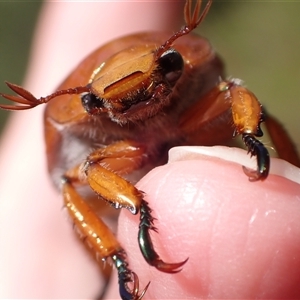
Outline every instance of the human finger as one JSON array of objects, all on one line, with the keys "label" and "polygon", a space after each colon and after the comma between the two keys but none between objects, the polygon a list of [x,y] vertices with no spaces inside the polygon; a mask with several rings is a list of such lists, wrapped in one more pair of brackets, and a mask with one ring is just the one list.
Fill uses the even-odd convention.
[{"label": "human finger", "polygon": [[[141,288],[151,281],[145,298],[153,299],[238,298],[258,299],[277,298],[298,298],[300,294],[299,274],[300,260],[300,227],[299,223],[300,205],[299,199],[300,191],[299,179],[300,170],[282,161],[271,159],[277,169],[277,163],[281,172],[298,183],[281,176],[271,174],[264,182],[250,182],[242,171],[241,165],[215,157],[203,155],[189,157],[177,155],[176,161],[155,169],[142,179],[138,187],[146,193],[146,199],[152,208],[158,233],[151,234],[156,248],[162,259],[171,262],[178,262],[190,258],[178,274],[164,274],[147,265],[140,253],[137,242],[138,219],[126,212],[121,215],[119,225],[119,237],[126,249],[132,270],[138,274]],[[230,150],[233,157],[242,153],[244,164],[250,159],[243,150]],[[109,296],[111,299],[116,291],[114,289]]]}]

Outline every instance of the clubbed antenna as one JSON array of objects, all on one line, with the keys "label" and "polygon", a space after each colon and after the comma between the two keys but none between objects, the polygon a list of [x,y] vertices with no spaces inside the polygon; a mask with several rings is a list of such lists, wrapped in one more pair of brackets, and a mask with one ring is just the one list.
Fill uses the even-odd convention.
[{"label": "clubbed antenna", "polygon": [[175,40],[182,36],[186,35],[196,28],[203,20],[207,14],[209,10],[213,0],[209,0],[201,14],[200,13],[201,8],[202,0],[197,0],[193,12],[192,9],[192,0],[187,0],[184,9],[184,16],[185,22],[186,24],[178,31],[169,38],[164,44],[159,47],[156,53],[156,57],[160,57],[164,52],[170,48]]},{"label": "clubbed antenna", "polygon": [[18,96],[9,95],[0,93],[0,97],[1,96],[13,102],[18,103],[22,105],[0,105],[0,108],[7,110],[23,110],[30,109],[39,105],[43,103],[47,103],[52,99],[58,96],[68,94],[80,94],[84,92],[89,92],[89,86],[82,87],[84,86],[62,90],[57,91],[45,97],[35,98],[30,92],[18,85],[7,82],[5,82],[8,87],[18,95]]}]

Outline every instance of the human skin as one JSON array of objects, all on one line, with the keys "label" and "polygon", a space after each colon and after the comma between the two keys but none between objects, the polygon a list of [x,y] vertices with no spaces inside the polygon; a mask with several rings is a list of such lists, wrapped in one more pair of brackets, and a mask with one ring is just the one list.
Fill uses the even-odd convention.
[{"label": "human skin", "polygon": [[[176,161],[152,171],[136,185],[144,192],[157,220],[155,224],[160,234],[152,234],[157,251],[165,261],[176,262],[189,258],[182,271],[176,275],[164,274],[147,265],[139,252],[137,241],[138,218],[125,210],[120,214],[118,235],[121,243],[127,251],[131,269],[138,274],[141,290],[151,280],[145,299],[246,298],[300,298],[300,227],[299,223],[300,205],[300,185],[277,175],[271,175],[263,182],[250,183],[242,171],[241,164],[246,165],[249,159],[244,153],[239,164],[206,155],[194,155],[188,148]],[[97,266],[79,243],[62,211],[62,197],[50,184],[46,171],[42,131],[42,106],[30,111],[16,113],[11,120],[2,140],[0,162],[3,171],[0,175],[0,240],[0,270],[0,298],[91,298],[99,293],[101,278]],[[81,4],[47,3],[43,11],[36,38],[31,64],[25,86],[35,95],[45,95],[53,90],[82,57],[98,46],[115,37],[134,31],[167,28],[177,29],[179,25],[163,23],[170,18],[175,22],[182,13],[172,5],[173,11],[157,6],[162,4],[149,2],[147,7],[137,9],[137,3],[119,3],[103,7],[85,6],[83,15]],[[106,299],[119,299],[117,281],[111,285]],[[291,178],[299,178],[299,171],[291,168],[286,172],[295,174]],[[225,148],[221,148],[218,156],[225,152]],[[123,17],[128,10],[131,17]],[[68,14],[79,18],[69,19]],[[115,24],[122,13],[119,25]]]},{"label": "human skin", "polygon": [[[157,220],[155,224],[160,234],[153,234],[154,243],[164,259],[173,262],[181,261],[189,257],[188,261],[181,272],[175,275],[163,274],[148,266],[141,256],[137,244],[132,242],[137,233],[138,220],[127,213],[121,214],[119,221],[119,237],[129,255],[130,264],[144,286],[150,279],[151,283],[147,295],[148,299],[298,299],[300,295],[299,275],[300,257],[300,227],[299,223],[300,189],[299,184],[277,175],[271,175],[263,182],[249,182],[242,170],[241,165],[220,159],[227,151],[233,156],[238,157],[246,163],[248,159],[245,151],[217,148],[217,156],[195,155],[194,151],[203,151],[199,149],[175,149],[180,159],[153,170],[139,182],[138,187],[146,193],[146,200],[150,202]],[[282,171],[285,167],[290,173],[294,171],[299,183],[300,170],[280,160],[274,158],[273,165]]]}]

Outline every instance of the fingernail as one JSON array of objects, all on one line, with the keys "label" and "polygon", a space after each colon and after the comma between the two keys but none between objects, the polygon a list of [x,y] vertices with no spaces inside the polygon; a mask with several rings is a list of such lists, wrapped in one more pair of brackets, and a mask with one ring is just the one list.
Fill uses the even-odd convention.
[{"label": "fingernail", "polygon": [[[208,157],[220,159],[227,161],[233,162],[245,167],[249,168],[256,169],[256,158],[251,156],[244,150],[239,148],[220,146],[213,146],[209,147],[199,146],[182,146],[178,147],[175,147],[169,150],[169,162],[175,162],[175,161],[204,159]],[[299,184],[300,184],[300,169],[284,160],[276,158],[271,158],[270,174],[281,176]]]}]

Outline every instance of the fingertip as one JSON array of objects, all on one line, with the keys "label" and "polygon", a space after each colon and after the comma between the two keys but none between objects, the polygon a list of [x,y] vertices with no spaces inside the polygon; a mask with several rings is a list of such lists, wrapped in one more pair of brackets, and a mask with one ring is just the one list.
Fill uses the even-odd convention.
[{"label": "fingertip", "polygon": [[[153,210],[153,216],[157,219],[155,225],[158,229],[158,234],[151,234],[155,248],[163,260],[170,262],[178,262],[190,258],[178,274],[164,274],[147,265],[138,250],[137,238],[138,219],[127,213],[121,215],[119,230],[119,235],[128,254],[131,268],[138,274],[141,284],[145,284],[151,279],[151,284],[147,293],[147,297],[158,299],[165,297],[182,298],[207,297],[211,295],[218,297],[235,297],[240,294],[246,297],[255,297],[262,293],[273,296],[275,287],[270,285],[270,278],[277,278],[285,264],[291,265],[288,256],[283,255],[285,263],[279,265],[272,270],[274,276],[269,277],[269,282],[263,282],[263,271],[267,272],[268,265],[278,249],[285,254],[287,250],[281,239],[283,239],[295,249],[300,248],[300,230],[295,221],[299,216],[299,185],[279,176],[270,175],[264,182],[250,182],[243,172],[241,165],[213,157],[203,157],[195,159],[174,161],[166,165],[153,170],[139,182],[138,187],[146,193],[146,199]],[[300,255],[293,251],[295,265],[290,268],[295,271],[300,263]],[[287,287],[275,288],[277,294],[287,294]],[[294,289],[299,280],[292,277],[290,282]],[[284,233],[286,228],[291,228],[288,237]],[[257,282],[256,276],[262,280]],[[259,290],[263,284],[263,290]]]}]

